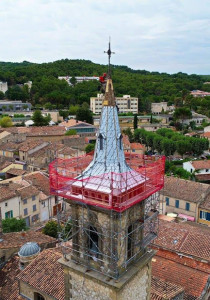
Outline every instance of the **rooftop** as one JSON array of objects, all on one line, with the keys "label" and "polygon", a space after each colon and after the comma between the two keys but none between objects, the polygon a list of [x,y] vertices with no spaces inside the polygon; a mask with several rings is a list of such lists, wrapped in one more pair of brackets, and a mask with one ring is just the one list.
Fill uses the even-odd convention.
[{"label": "rooftop", "polygon": [[28,186],[27,186],[20,188],[16,191],[18,195],[20,195],[22,199],[22,200],[30,197],[38,195],[41,192],[38,189],[31,185],[30,185]]},{"label": "rooftop", "polygon": [[19,176],[23,175],[27,173],[27,171],[25,170],[15,168],[11,168],[5,172],[8,174],[10,174],[15,176]]},{"label": "rooftop", "polygon": [[185,200],[189,202],[199,203],[203,200],[206,194],[209,187],[209,186],[210,185],[197,182],[182,179],[174,177],[175,176],[165,176],[165,183],[164,187],[161,191],[160,193],[165,196],[173,197],[173,198]]},{"label": "rooftop", "polygon": [[178,223],[160,220],[159,221],[159,230],[158,237],[154,241],[152,245],[158,248],[166,249],[174,252],[181,253],[185,255],[194,257],[199,260],[210,261],[209,235],[209,228],[205,227],[201,225],[193,226],[187,223]]},{"label": "rooftop", "polygon": [[[0,202],[2,202],[9,199],[13,198],[17,196],[16,191],[17,189],[22,187],[22,185],[16,183],[10,182],[12,183],[5,183],[7,184],[2,183],[0,187]],[[1,244],[0,242],[0,246],[1,248]]]},{"label": "rooftop", "polygon": [[153,300],[172,299],[184,291],[183,287],[159,278],[154,276],[152,276],[151,281],[151,299]]},{"label": "rooftop", "polygon": [[21,271],[19,268],[19,257],[16,255],[10,259],[2,269],[0,269],[0,290],[1,300],[23,300],[24,298],[20,296],[19,295],[19,288],[18,281],[16,277]]},{"label": "rooftop", "polygon": [[141,145],[143,144],[137,143],[131,143],[131,149],[140,150],[146,150],[145,147],[146,146]]},{"label": "rooftop", "polygon": [[73,127],[77,126],[81,127],[85,126],[84,127],[90,126],[93,127],[93,125],[83,121],[79,121],[75,119],[69,119],[69,120],[61,122],[59,125],[60,128],[60,126],[63,127]]},{"label": "rooftop", "polygon": [[182,261],[178,262],[168,257],[166,253],[163,253],[166,255],[163,257],[159,256],[159,254],[155,255],[155,256],[152,260],[152,275],[161,279],[161,280],[169,282],[179,287],[181,286],[184,290],[184,299],[192,299],[193,296],[195,300],[200,297],[206,286],[208,281],[209,275],[208,270],[204,271],[194,268],[190,266],[186,265],[186,260],[183,256]]},{"label": "rooftop", "polygon": [[200,169],[210,169],[210,160],[197,160],[195,161],[191,161],[192,166],[197,170]]},{"label": "rooftop", "polygon": [[210,194],[208,195],[207,195],[206,199],[201,203],[199,207],[203,209],[210,210]]},{"label": "rooftop", "polygon": [[47,249],[42,252],[18,275],[18,279],[24,282],[28,285],[40,291],[45,293],[54,299],[59,300],[64,300],[65,298],[64,272],[61,264],[57,262],[62,256],[61,250],[58,248],[54,248],[52,249]]},{"label": "rooftop", "polygon": [[22,247],[25,243],[30,242],[34,242],[38,243],[39,246],[44,245],[48,243],[55,243],[56,241],[57,240],[49,236],[43,234],[39,232],[31,231],[33,230],[29,230],[27,231],[23,232],[25,233],[19,232],[7,233],[3,234],[3,239],[0,243],[0,249],[18,248]]},{"label": "rooftop", "polygon": [[38,146],[40,146],[46,142],[41,141],[28,140],[24,141],[24,142],[20,144],[19,149],[19,151],[23,151],[25,152],[29,151]]}]

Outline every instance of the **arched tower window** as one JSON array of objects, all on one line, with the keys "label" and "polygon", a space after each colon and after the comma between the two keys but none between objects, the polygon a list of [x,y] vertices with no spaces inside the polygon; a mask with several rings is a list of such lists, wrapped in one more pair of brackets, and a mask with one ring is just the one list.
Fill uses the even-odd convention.
[{"label": "arched tower window", "polygon": [[99,136],[99,138],[100,150],[103,150],[103,137],[101,133]]},{"label": "arched tower window", "polygon": [[99,252],[99,238],[98,233],[95,227],[91,226],[89,227],[88,238],[88,243],[89,253],[94,260],[97,259]]},{"label": "arched tower window", "polygon": [[34,293],[34,299],[37,300],[45,300],[45,299],[42,295],[38,293]]},{"label": "arched tower window", "polygon": [[122,135],[121,133],[119,140],[120,151],[121,149],[122,151]]}]

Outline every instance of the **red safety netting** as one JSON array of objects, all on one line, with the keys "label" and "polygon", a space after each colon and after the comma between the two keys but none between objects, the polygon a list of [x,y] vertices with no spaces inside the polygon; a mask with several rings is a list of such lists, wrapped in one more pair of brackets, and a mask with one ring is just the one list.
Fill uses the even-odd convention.
[{"label": "red safety netting", "polygon": [[92,154],[69,159],[57,159],[49,165],[50,183],[50,190],[52,194],[84,203],[118,211],[123,211],[129,207],[145,199],[162,188],[164,184],[164,177],[165,157],[155,156],[148,156],[137,154],[125,153],[126,163],[133,169],[125,173],[116,173],[112,172],[89,177],[88,178],[78,179],[82,172],[89,165],[93,158]]}]

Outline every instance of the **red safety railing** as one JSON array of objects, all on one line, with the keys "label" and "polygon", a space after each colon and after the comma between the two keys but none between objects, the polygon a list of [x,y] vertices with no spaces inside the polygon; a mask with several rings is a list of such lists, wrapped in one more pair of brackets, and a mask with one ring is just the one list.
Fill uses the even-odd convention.
[{"label": "red safety railing", "polygon": [[82,179],[77,179],[93,159],[93,155],[87,155],[69,159],[57,159],[49,165],[50,183],[50,187],[51,193],[65,198],[86,203],[86,204],[93,205],[109,209],[113,209],[117,211],[123,211],[133,205],[145,199],[162,188],[164,184],[164,177],[165,157],[151,156],[146,156],[132,153],[125,153],[126,162],[132,169],[131,171],[124,173],[116,173],[112,172],[89,177]]}]

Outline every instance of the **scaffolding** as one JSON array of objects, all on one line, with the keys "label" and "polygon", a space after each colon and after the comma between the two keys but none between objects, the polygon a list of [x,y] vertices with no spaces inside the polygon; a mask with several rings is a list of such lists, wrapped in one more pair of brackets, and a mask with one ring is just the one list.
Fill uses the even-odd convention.
[{"label": "scaffolding", "polygon": [[[159,196],[159,190],[163,187],[164,181],[164,172],[165,158],[160,156],[149,156],[126,152],[125,159],[130,171],[123,173],[110,172],[97,176],[91,176],[84,179],[81,175],[93,159],[93,153],[69,159],[57,159],[49,165],[51,195],[52,194],[65,198],[67,203],[69,203],[71,208],[71,215],[66,222],[63,230],[60,234],[60,239],[65,259],[73,261],[82,265],[88,270],[93,270],[103,274],[111,278],[117,279],[127,271],[132,262],[143,259],[147,252],[147,247],[152,240],[157,236],[158,230]],[[68,226],[69,232],[65,231]]]}]

